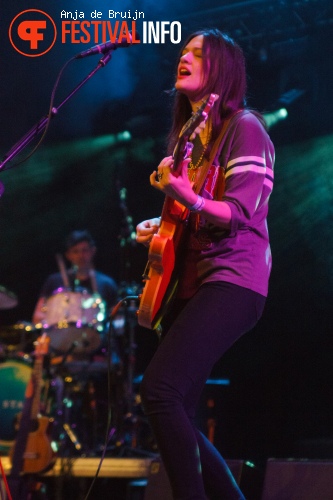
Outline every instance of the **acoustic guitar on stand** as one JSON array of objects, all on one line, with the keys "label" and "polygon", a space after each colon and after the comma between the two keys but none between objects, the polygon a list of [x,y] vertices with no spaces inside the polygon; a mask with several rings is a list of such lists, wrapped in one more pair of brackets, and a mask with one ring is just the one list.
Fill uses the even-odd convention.
[{"label": "acoustic guitar on stand", "polygon": [[15,442],[9,453],[10,459],[12,464],[11,477],[17,477],[23,474],[30,474],[39,473],[47,470],[54,464],[55,456],[51,446],[51,441],[48,434],[50,426],[50,418],[40,415],[40,405],[44,358],[47,353],[50,339],[44,332],[38,339],[36,343],[34,365],[30,380],[26,388],[25,399],[22,412],[19,416],[19,427]]},{"label": "acoustic guitar on stand", "polygon": [[[138,314],[138,322],[141,326],[151,329],[158,329],[161,321],[177,288],[177,258],[181,251],[182,242],[189,214],[189,209],[170,197],[166,196],[164,202],[159,229],[153,236],[149,247],[148,260],[143,276],[144,286],[140,300]],[[202,121],[206,119],[218,96],[211,93],[196,113],[191,116],[182,129],[176,146],[173,155],[174,162],[173,167],[173,174],[179,176],[183,160],[189,157],[193,148],[193,144],[189,142],[189,138]]]}]

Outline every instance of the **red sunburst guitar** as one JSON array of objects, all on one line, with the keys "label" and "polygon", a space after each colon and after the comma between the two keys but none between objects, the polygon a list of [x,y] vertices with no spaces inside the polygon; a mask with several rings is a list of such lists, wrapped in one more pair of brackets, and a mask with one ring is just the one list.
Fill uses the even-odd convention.
[{"label": "red sunburst guitar", "polygon": [[[145,284],[141,295],[138,313],[138,321],[140,325],[150,329],[157,329],[169,305],[177,286],[177,258],[180,254],[182,241],[189,213],[187,208],[170,197],[166,196],[163,207],[160,226],[158,232],[154,234],[149,247],[148,261],[143,278]],[[207,116],[218,96],[211,93],[195,114],[187,121],[182,130],[173,155],[174,160],[173,171],[174,175],[179,175],[182,161],[190,155],[193,145],[189,141],[190,136]]]}]

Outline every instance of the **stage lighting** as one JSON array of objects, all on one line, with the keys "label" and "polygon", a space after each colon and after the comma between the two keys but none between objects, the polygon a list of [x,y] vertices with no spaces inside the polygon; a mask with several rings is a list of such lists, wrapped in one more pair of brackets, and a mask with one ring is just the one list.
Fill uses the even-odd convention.
[{"label": "stage lighting", "polygon": [[281,108],[274,111],[267,113],[263,113],[263,116],[268,129],[275,125],[279,122],[287,118],[288,116],[288,112],[286,108]]}]

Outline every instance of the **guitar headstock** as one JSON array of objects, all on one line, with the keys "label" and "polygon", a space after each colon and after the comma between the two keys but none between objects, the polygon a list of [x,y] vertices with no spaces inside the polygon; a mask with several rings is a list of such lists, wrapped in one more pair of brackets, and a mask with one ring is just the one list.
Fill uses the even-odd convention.
[{"label": "guitar headstock", "polygon": [[38,356],[44,356],[48,353],[50,341],[50,337],[45,333],[43,333],[37,340],[35,343],[35,355]]},{"label": "guitar headstock", "polygon": [[179,162],[187,157],[189,152],[191,149],[188,142],[190,137],[198,126],[200,125],[200,123],[206,119],[215,102],[219,97],[217,94],[211,93],[205,100],[200,107],[190,118],[185,124],[180,132],[179,139],[173,153],[174,161],[174,172],[177,172]]},{"label": "guitar headstock", "polygon": [[213,106],[215,102],[219,96],[216,94],[211,93],[202,104],[200,107],[191,117],[186,123],[182,129],[180,134],[180,138],[183,137],[189,138],[194,131],[200,124],[200,123],[206,119]]}]

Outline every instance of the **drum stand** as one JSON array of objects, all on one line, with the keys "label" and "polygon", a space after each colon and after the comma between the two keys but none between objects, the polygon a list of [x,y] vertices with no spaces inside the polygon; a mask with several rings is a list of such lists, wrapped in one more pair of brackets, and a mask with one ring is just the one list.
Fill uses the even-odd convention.
[{"label": "drum stand", "polygon": [[[120,301],[114,308],[110,315],[107,337],[108,381],[99,387],[106,387],[107,395],[104,401],[108,416],[103,414],[102,419],[108,420],[105,424],[108,428],[105,433],[106,437],[98,436],[97,427],[101,427],[96,407],[95,386],[86,370],[76,376],[66,369],[67,358],[72,354],[76,346],[74,342],[62,356],[61,362],[53,367],[50,384],[54,392],[54,425],[53,440],[58,443],[58,452],[60,457],[104,455],[126,457],[134,456],[139,457],[156,456],[155,452],[147,450],[142,442],[142,431],[147,427],[146,435],[151,434],[149,426],[144,417],[139,415],[140,400],[134,389],[134,378],[136,359],[135,329],[137,324],[137,295],[129,295]],[[124,328],[123,333],[117,336],[113,331],[113,322],[121,307],[124,312]],[[113,352],[119,352],[120,362],[112,373],[111,360]],[[103,445],[97,443],[104,439]]]},{"label": "drum stand", "polygon": [[55,392],[55,404],[56,406],[55,411],[56,415],[55,422],[55,430],[56,436],[59,441],[59,456],[66,456],[70,454],[70,450],[67,450],[67,443],[70,442],[73,446],[76,452],[81,452],[82,446],[77,435],[70,424],[71,418],[71,414],[73,403],[71,391],[69,386],[66,387],[66,377],[64,377],[63,368],[68,357],[75,348],[75,344],[73,344],[64,355],[60,365],[56,368],[56,372],[51,380],[51,384]]}]

